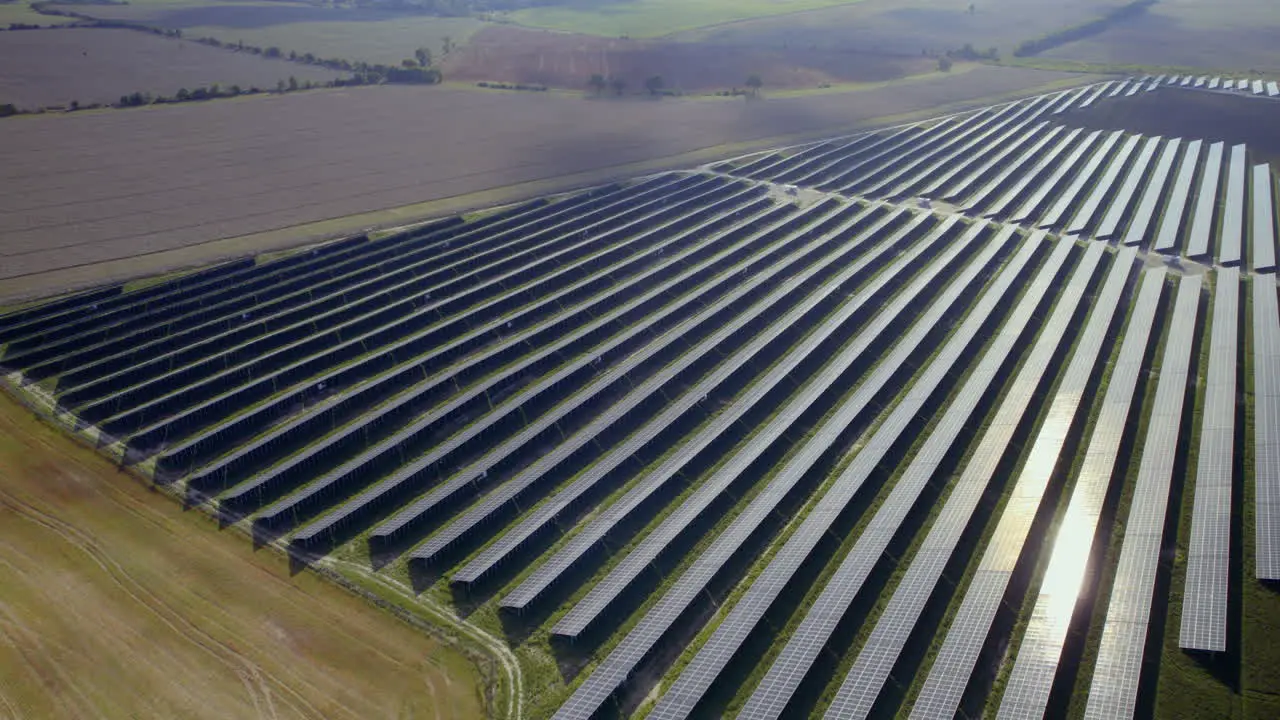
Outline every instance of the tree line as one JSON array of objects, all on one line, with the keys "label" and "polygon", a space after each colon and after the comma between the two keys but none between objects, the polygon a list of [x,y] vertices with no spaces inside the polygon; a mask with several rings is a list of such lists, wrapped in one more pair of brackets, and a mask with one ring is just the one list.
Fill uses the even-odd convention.
[{"label": "tree line", "polygon": [[1103,31],[1114,22],[1139,16],[1158,0],[1134,0],[1109,12],[1103,16],[1081,24],[1059,30],[1036,39],[1025,41],[1017,46],[1013,52],[1016,57],[1032,56],[1067,43],[1080,40]]}]

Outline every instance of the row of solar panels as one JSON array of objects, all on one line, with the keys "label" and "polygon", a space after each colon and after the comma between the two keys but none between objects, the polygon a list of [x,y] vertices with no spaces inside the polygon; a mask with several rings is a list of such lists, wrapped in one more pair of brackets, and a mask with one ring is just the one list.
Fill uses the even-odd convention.
[{"label": "row of solar panels", "polygon": [[1271,81],[1255,78],[1228,78],[1204,76],[1180,75],[1163,75],[1154,78],[1148,77],[1142,80],[1159,85],[1165,85],[1224,91],[1239,91],[1261,96],[1273,97],[1280,97],[1280,85],[1275,81]]},{"label": "row of solar panels", "polygon": [[1100,96],[1142,87],[1138,81],[1116,81],[1045,96],[938,123],[931,127],[914,126],[865,135],[850,141],[813,146],[789,156],[769,155],[728,171],[751,179],[810,186],[851,195],[900,199],[920,197],[952,204],[967,214],[1122,243],[1232,266],[1248,263],[1256,272],[1276,269],[1276,215],[1274,175],[1267,164],[1248,165],[1246,146],[1204,142],[1067,128],[1045,119],[1047,114],[1090,104]]}]

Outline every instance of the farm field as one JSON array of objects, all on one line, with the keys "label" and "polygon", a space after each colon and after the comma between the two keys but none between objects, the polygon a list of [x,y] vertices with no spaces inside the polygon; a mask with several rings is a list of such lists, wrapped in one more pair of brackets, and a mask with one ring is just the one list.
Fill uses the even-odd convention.
[{"label": "farm field", "polygon": [[811,88],[826,84],[883,82],[936,71],[936,61],[930,58],[861,54],[845,50],[713,45],[691,42],[675,42],[594,37],[492,25],[475,34],[465,46],[451,54],[443,66],[447,78],[457,81],[493,81],[541,84],[564,88],[583,89],[593,73],[624,80],[627,94],[645,94],[645,80],[655,75],[662,77],[665,89],[692,93],[742,88],[749,74],[761,76],[769,90]]},{"label": "farm field", "polygon": [[[473,207],[601,182],[643,162],[651,167],[687,165],[692,152],[724,155],[746,143],[761,147],[771,138],[837,133],[886,118],[1065,81],[1082,83],[1087,77],[1022,69],[979,67],[971,71],[845,93],[748,101],[736,100],[591,101],[536,94],[392,86],[336,90],[117,111],[8,119],[0,150],[0,301],[204,263],[217,258],[299,244],[320,234],[355,232],[372,225],[409,222],[431,212],[407,210],[378,217],[357,217],[344,226],[292,230],[228,250],[224,240],[448,198]],[[467,197],[509,187],[507,194]]]},{"label": "farm field", "polygon": [[0,560],[5,580],[0,586],[0,708],[7,718],[251,717],[314,718],[404,717],[470,720],[484,713],[478,671],[463,656],[334,586],[309,574],[293,576],[279,554],[252,550],[245,540],[190,512],[34,418],[30,412],[0,392]]},{"label": "farm field", "polygon": [[119,464],[304,564],[399,588],[504,640],[520,671],[505,677],[495,712],[504,718],[867,717],[1272,718],[1280,711],[1274,632],[1280,619],[1280,303],[1276,174],[1244,138],[1073,127],[1071,117],[1173,92],[1227,93],[1280,103],[1280,89],[1227,77],[1161,76],[1106,80],[942,116],[625,179],[372,237],[358,235],[288,254],[246,258],[151,282],[111,285],[0,315],[0,364],[10,388]]},{"label": "farm field", "polygon": [[770,18],[761,18],[674,34],[669,40],[758,48],[805,47],[918,57],[923,49],[933,54],[961,48],[967,43],[979,50],[995,47],[1007,56],[1019,42],[1093,19],[1122,4],[1124,0],[1067,0],[1063,2],[1028,2],[1024,0],[988,0],[974,3],[975,13],[968,13],[968,3],[948,0],[865,0],[846,6]]},{"label": "farm field", "polygon": [[226,89],[235,84],[246,90],[254,86],[264,89],[275,88],[278,81],[294,77],[299,81],[325,82],[343,75],[325,69],[224,50],[186,41],[120,29],[78,28],[0,33],[0,64],[7,69],[0,79],[0,103],[11,103],[20,108],[38,108],[78,102],[82,105],[117,102],[122,95],[140,92],[171,97],[184,87],[189,90],[219,84]]},{"label": "farm field", "polygon": [[828,7],[854,4],[860,0],[711,0],[695,3],[678,0],[632,0],[581,8],[570,2],[544,7],[535,7],[502,14],[518,24],[566,32],[590,34],[608,37],[658,37],[679,31],[761,17],[789,14]]},{"label": "farm field", "polygon": [[1191,68],[1251,70],[1280,73],[1280,56],[1276,53],[1274,39],[1280,31],[1280,15],[1274,3],[1263,0],[1223,0],[1219,2],[1204,2],[1200,0],[1161,0],[1139,17],[1118,22],[1100,34],[1047,51],[1043,57],[1093,63]]},{"label": "farm field", "polygon": [[226,43],[242,42],[262,48],[278,47],[285,52],[312,53],[322,57],[374,63],[395,64],[412,56],[417,48],[426,47],[439,55],[445,36],[460,45],[486,23],[468,18],[446,18],[364,8],[320,7],[312,4],[283,2],[176,2],[133,2],[126,5],[58,6],[91,17],[140,23],[168,29],[180,29],[189,37],[214,37]]},{"label": "farm field", "polygon": [[0,2],[0,29],[6,29],[12,24],[38,25],[42,27],[69,24],[76,21],[74,19],[45,16],[31,9],[28,3],[21,0],[13,0],[9,2]]}]

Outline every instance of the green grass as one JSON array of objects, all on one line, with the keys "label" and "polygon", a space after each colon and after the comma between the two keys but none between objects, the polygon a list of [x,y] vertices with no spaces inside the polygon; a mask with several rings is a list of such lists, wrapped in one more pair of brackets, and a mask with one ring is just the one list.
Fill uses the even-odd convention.
[{"label": "green grass", "polygon": [[449,18],[415,15],[404,15],[384,20],[353,21],[307,20],[249,28],[240,28],[215,25],[195,25],[184,28],[184,34],[189,37],[214,37],[224,42],[242,42],[259,47],[279,47],[284,51],[309,52],[321,57],[333,57],[372,63],[397,64],[403,59],[412,57],[418,47],[427,47],[438,60],[441,56],[444,38],[449,37],[460,45],[485,25],[481,21],[467,18]]},{"label": "green grass", "polygon": [[18,0],[14,2],[0,3],[0,28],[7,29],[10,24],[15,23],[44,26],[70,24],[78,21],[72,18],[43,15],[32,9],[27,1]]},{"label": "green grass", "polygon": [[570,2],[555,6],[520,10],[506,16],[516,23],[532,27],[602,36],[657,37],[677,32],[761,17],[765,17],[853,4],[850,0],[683,0],[629,0],[605,5]]}]

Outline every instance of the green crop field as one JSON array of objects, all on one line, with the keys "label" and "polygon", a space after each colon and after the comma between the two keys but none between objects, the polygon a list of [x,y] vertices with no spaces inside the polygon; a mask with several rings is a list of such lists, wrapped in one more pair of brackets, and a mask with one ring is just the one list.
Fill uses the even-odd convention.
[{"label": "green crop field", "polygon": [[603,5],[568,2],[558,5],[521,10],[510,14],[512,21],[526,26],[604,36],[657,37],[681,31],[751,19],[852,4],[849,0],[708,0],[700,2],[689,2],[685,0],[636,0]]}]

